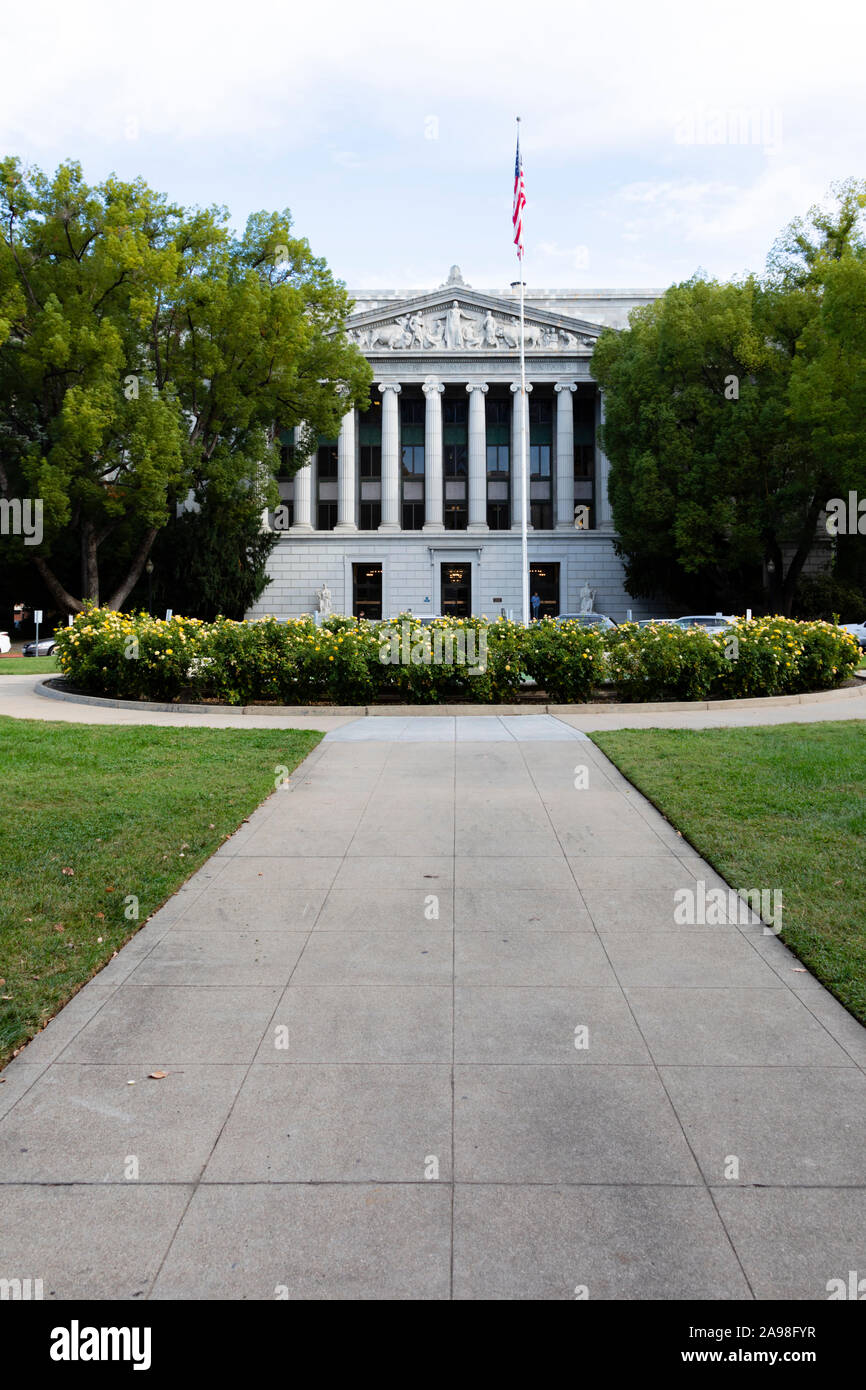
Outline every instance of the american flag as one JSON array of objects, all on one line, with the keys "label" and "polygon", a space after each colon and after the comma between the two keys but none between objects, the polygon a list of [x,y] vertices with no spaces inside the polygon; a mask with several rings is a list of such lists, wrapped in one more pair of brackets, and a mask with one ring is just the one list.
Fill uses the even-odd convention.
[{"label": "american flag", "polygon": [[515,165],[513,210],[514,242],[517,247],[518,258],[522,261],[524,252],[523,233],[523,213],[526,203],[525,188],[522,159],[520,154],[518,133]]}]

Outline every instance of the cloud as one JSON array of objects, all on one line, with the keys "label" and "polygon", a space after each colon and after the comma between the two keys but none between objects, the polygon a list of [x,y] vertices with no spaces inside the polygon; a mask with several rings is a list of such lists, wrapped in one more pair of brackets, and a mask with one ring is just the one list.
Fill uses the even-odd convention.
[{"label": "cloud", "polygon": [[0,149],[51,168],[63,157],[82,157],[88,179],[138,172],[182,201],[225,202],[240,222],[251,208],[292,205],[298,228],[350,283],[398,284],[440,283],[452,258],[477,264],[476,284],[506,283],[510,273],[508,224],[516,113],[520,115],[527,174],[530,271],[550,282],[589,271],[601,283],[661,284],[699,262],[727,274],[748,264],[757,269],[779,228],[823,194],[832,178],[862,172],[862,54],[866,46],[866,7],[846,9],[843,25],[817,25],[807,0],[727,0],[722,8],[681,0],[623,0],[605,7],[592,0],[553,0],[529,14],[520,0],[439,0],[430,11],[391,0],[360,10],[354,0],[320,0],[313,8],[262,0],[247,14],[225,0],[150,0],[146,7],[94,0],[66,9],[52,0],[28,0],[0,16],[0,44],[7,56],[0,96]]},{"label": "cloud", "polygon": [[568,247],[562,247],[554,242],[541,241],[536,250],[536,256],[550,260],[566,262],[569,268],[580,270],[587,268],[590,262],[590,251],[588,245],[580,244]]}]

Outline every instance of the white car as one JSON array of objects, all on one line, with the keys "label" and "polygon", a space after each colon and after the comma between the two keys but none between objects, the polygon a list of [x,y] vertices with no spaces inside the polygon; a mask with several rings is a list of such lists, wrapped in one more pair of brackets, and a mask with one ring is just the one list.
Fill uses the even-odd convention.
[{"label": "white car", "polygon": [[842,629],[845,630],[853,635],[862,649],[866,649],[866,622],[862,623],[857,623],[841,624]]},{"label": "white car", "polygon": [[563,624],[567,622],[574,622],[586,627],[598,627],[603,631],[610,631],[616,628],[617,624],[607,615],[594,612],[587,613],[564,613],[557,616],[555,621],[559,624]]},{"label": "white car", "polygon": [[4,631],[0,631],[0,653],[8,653],[11,649],[11,641],[8,632]]},{"label": "white car", "polygon": [[711,632],[719,632],[725,630],[737,622],[736,617],[729,615],[714,614],[710,615],[688,615],[672,620],[674,624],[686,629],[699,627]]}]

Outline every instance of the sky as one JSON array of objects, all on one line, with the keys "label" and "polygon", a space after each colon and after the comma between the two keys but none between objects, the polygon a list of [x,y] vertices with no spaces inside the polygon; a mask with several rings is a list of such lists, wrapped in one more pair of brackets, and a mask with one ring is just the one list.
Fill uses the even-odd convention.
[{"label": "sky", "polygon": [[437,287],[455,262],[477,288],[504,287],[519,277],[511,227],[516,118],[519,114],[527,193],[525,278],[530,288],[661,288],[701,270],[721,279],[759,270],[783,226],[826,197],[832,180],[865,176],[863,55],[866,51],[866,9],[861,0],[840,0],[827,11],[801,0],[661,0],[540,0],[535,4],[480,0],[377,0],[368,7],[337,0],[308,3],[87,0],[75,5],[29,0],[5,7],[0,22],[0,152],[49,171],[68,158],[81,162],[87,181],[138,176],[183,205],[223,205],[239,229],[252,211],[291,208],[294,229],[351,289]]}]

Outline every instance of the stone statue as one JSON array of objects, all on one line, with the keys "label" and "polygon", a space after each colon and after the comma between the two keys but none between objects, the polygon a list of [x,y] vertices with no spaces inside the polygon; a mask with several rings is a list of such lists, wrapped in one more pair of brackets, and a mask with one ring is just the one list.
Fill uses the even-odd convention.
[{"label": "stone statue", "polygon": [[591,588],[586,579],[580,591],[580,614],[587,614],[592,612],[596,591]]},{"label": "stone statue", "polygon": [[482,342],[484,346],[494,348],[498,347],[497,336],[497,324],[492,312],[488,310],[482,326]]},{"label": "stone statue", "polygon": [[403,317],[398,317],[394,322],[377,325],[370,330],[369,348],[373,349],[380,345],[393,350],[411,346],[413,336]]},{"label": "stone statue", "polygon": [[330,616],[332,609],[332,594],[325,581],[320,589],[316,593],[318,604],[318,613],[324,617]]},{"label": "stone statue", "polygon": [[425,328],[425,340],[422,346],[429,347],[442,347],[444,344],[444,325],[442,319],[430,319]]},{"label": "stone statue", "polygon": [[425,329],[423,320],[420,315],[414,314],[408,320],[407,328],[411,335],[411,347],[423,347]]},{"label": "stone statue", "polygon": [[463,344],[463,330],[461,321],[462,315],[457,300],[454,300],[450,309],[445,314],[445,347],[450,348],[461,348]]}]

